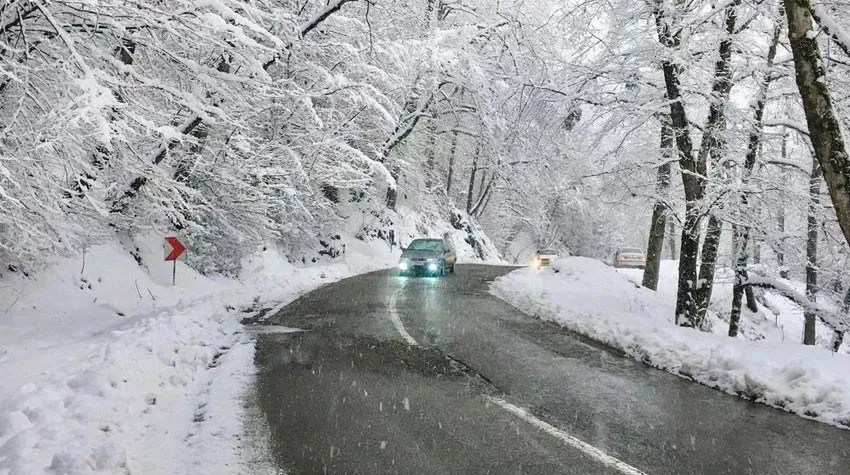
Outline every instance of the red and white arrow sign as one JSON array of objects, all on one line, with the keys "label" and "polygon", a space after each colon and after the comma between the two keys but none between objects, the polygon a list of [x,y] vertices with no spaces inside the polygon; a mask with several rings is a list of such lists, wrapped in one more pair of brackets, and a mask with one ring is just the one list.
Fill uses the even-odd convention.
[{"label": "red and white arrow sign", "polygon": [[171,236],[169,237],[165,237],[164,247],[165,261],[185,260],[187,255],[185,251],[187,249],[183,243],[176,237]]}]

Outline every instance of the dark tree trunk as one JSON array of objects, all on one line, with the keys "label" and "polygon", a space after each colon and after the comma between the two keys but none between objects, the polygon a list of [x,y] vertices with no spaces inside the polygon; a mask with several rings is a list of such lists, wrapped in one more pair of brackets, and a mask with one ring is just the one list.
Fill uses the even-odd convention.
[{"label": "dark tree trunk", "polygon": [[427,0],[425,12],[425,25],[426,29],[430,28],[434,20],[434,14],[435,10],[436,0]]},{"label": "dark tree trunk", "polygon": [[[786,225],[785,208],[783,207],[779,209],[777,219],[778,229],[780,238],[776,253],[777,264],[782,278],[788,278],[789,276],[788,270],[784,268],[785,264],[784,244],[785,240]],[[783,162],[787,159],[787,134],[783,134],[781,149],[781,155]]]},{"label": "dark tree trunk", "polygon": [[458,132],[453,130],[449,154],[449,160],[447,176],[446,183],[446,194],[450,196],[450,194],[453,182],[453,178],[455,158],[456,150],[457,150]]},{"label": "dark tree trunk", "polygon": [[676,242],[676,236],[675,223],[673,219],[668,219],[668,244],[670,255],[671,260],[677,260],[678,258]]},{"label": "dark tree trunk", "polygon": [[[695,284],[697,277],[697,265],[699,242],[699,226],[700,216],[698,205],[703,198],[704,186],[705,166],[695,159],[693,153],[693,145],[689,131],[689,123],[681,96],[681,85],[679,75],[679,67],[668,58],[664,58],[661,63],[665,84],[666,94],[669,101],[671,123],[675,138],[685,194],[685,218],[682,230],[675,321],[678,326],[697,326],[697,315],[694,299]],[[665,5],[660,0],[656,2],[654,14],[660,43],[669,50],[670,57],[681,44],[680,32],[670,25],[665,10]]]},{"label": "dark tree trunk", "polygon": [[699,323],[695,298],[697,274],[697,264],[699,256],[699,214],[692,203],[686,203],[686,217],[681,236],[681,242],[676,310],[676,323],[681,326],[696,327],[700,326],[702,322]]},{"label": "dark tree trunk", "polygon": [[[689,132],[689,124],[681,96],[680,68],[666,56],[661,62],[667,97],[670,103],[670,116],[678,150],[686,203],[685,218],[682,232],[675,320],[677,325],[702,328],[703,324],[696,305],[697,291],[701,212],[700,207],[706,191],[707,154],[702,146],[698,156],[694,157],[692,141]],[[704,146],[711,146],[712,132],[723,120],[723,110],[732,84],[728,69],[728,59],[731,55],[731,35],[735,29],[737,0],[726,7],[726,23],[728,35],[720,44],[720,58],[716,64],[715,79],[712,89],[715,99],[712,104],[707,125]],[[656,0],[654,12],[659,40],[672,57],[681,45],[681,30],[670,24],[664,2]]]},{"label": "dark tree trunk", "polygon": [[777,264],[780,270],[781,277],[788,278],[788,273],[783,268],[785,265],[785,256],[783,248],[783,238],[786,232],[785,225],[786,225],[785,218],[785,211],[783,207],[779,212],[777,219],[778,230],[780,235],[780,242],[776,252]]},{"label": "dark tree trunk", "polygon": [[[733,300],[728,334],[731,338],[737,336],[741,312],[742,294],[746,294],[748,307],[751,312],[756,312],[758,308],[753,290],[751,286],[744,287],[740,284],[748,279],[747,267],[749,254],[748,247],[751,240],[751,231],[749,227],[735,225],[733,229],[733,239],[735,251],[735,282],[733,288]],[[749,135],[747,150],[741,181],[744,189],[754,170],[758,153],[762,140],[764,113],[768,89],[772,80],[772,70],[782,29],[782,23],[777,21],[774,30],[773,38],[768,50],[765,77],[760,89],[755,106],[753,127]],[[740,194],[741,208],[745,214],[749,212],[749,194],[745,191]]]},{"label": "dark tree trunk", "polygon": [[395,182],[395,186],[390,187],[387,189],[386,204],[388,209],[395,211],[397,207],[398,193],[398,183],[400,175],[401,170],[399,164],[394,164],[391,170],[390,169],[390,174]]},{"label": "dark tree trunk", "polygon": [[[838,352],[843,342],[844,338],[844,331],[835,331],[833,340],[832,344],[832,348],[834,352]],[[846,316],[850,310],[850,284],[846,290],[841,308],[841,314]]]},{"label": "dark tree trunk", "polygon": [[712,213],[709,218],[703,243],[700,261],[698,286],[697,295],[697,306],[700,322],[705,319],[712,294],[719,245],[722,234],[723,223],[716,215]]},{"label": "dark tree trunk", "polygon": [[753,250],[753,263],[757,265],[761,263],[761,246],[759,241],[755,239],[752,240]]},{"label": "dark tree trunk", "polygon": [[[707,157],[711,157],[712,167],[717,169],[725,151],[726,140],[723,135],[727,126],[726,107],[732,86],[731,62],[733,38],[736,30],[737,16],[737,1],[728,5],[725,10],[725,35],[719,46],[719,57],[715,65],[714,78],[712,88],[712,99],[709,109],[709,114],[700,149],[700,161],[705,161]],[[712,294],[717,257],[717,253],[723,226],[715,212],[710,211],[699,267],[699,275],[696,291],[697,320],[702,323],[706,317]]]},{"label": "dark tree trunk", "polygon": [[752,286],[742,286],[741,284],[747,281],[749,277],[747,269],[747,263],[749,255],[748,249],[750,241],[750,235],[749,228],[737,225],[733,227],[733,243],[735,250],[735,280],[733,286],[733,298],[728,336],[733,337],[737,337],[742,306],[742,298],[746,295],[747,308],[754,313],[758,311],[757,301]]},{"label": "dark tree trunk", "polygon": [[794,59],[797,83],[803,103],[812,144],[830,195],[838,221],[847,243],[850,244],[850,161],[838,119],[834,111],[825,77],[825,71],[818,43],[817,35],[810,35],[814,30],[810,12],[812,3],[808,0],[785,0],[785,7],[789,28],[789,39]]},{"label": "dark tree trunk", "polygon": [[[740,284],[748,279],[746,267],[748,254],[747,249],[749,238],[747,228],[735,225],[733,228],[733,241],[735,249],[735,282],[733,286],[733,297],[728,336],[732,337],[736,337],[738,333],[743,297],[746,289]],[[751,309],[755,302],[751,287],[746,287],[748,301]]]},{"label": "dark tree trunk", "polygon": [[480,143],[477,143],[473,159],[468,188],[467,193],[467,200],[466,209],[467,213],[471,213],[473,206],[474,194],[476,175],[478,171],[478,161],[480,153]]},{"label": "dark tree trunk", "polygon": [[[807,222],[807,249],[806,276],[806,293],[808,300],[815,302],[818,289],[818,212],[821,174],[818,162],[814,160],[810,180],[810,193]],[[805,310],[804,345],[816,345],[816,330],[817,314],[810,310]]]},{"label": "dark tree trunk", "polygon": [[662,120],[661,133],[661,149],[662,157],[665,163],[658,168],[656,186],[656,197],[647,247],[646,266],[643,276],[642,285],[653,290],[657,290],[664,241],[666,229],[666,210],[663,199],[667,193],[670,185],[671,165],[670,160],[673,147],[673,136],[668,115]]},{"label": "dark tree trunk", "polygon": [[426,190],[431,191],[434,185],[436,165],[435,161],[436,153],[436,118],[432,118],[428,120],[426,129],[428,136],[428,143],[426,151],[426,176],[425,178]]}]

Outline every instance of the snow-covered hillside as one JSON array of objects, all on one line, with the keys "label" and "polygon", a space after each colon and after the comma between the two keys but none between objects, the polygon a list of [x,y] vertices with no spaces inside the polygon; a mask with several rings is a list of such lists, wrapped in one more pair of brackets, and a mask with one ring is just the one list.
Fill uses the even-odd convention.
[{"label": "snow-covered hillside", "polygon": [[[494,282],[492,290],[496,295],[529,314],[558,323],[571,330],[611,346],[640,361],[730,393],[841,427],[850,428],[850,354],[833,354],[828,348],[801,345],[801,331],[791,337],[792,319],[801,317],[793,312],[783,313],[777,318],[785,327],[786,337],[783,342],[779,331],[765,331],[774,322],[751,321],[751,328],[763,329],[763,339],[756,341],[728,338],[718,319],[714,322],[717,332],[713,334],[676,326],[673,321],[675,300],[675,266],[671,261],[663,267],[662,282],[667,282],[658,293],[640,287],[634,281],[639,271],[618,271],[598,261],[585,258],[563,258],[550,269],[539,270],[527,269],[518,270]],[[719,301],[726,299],[727,288],[720,286],[717,291]],[[744,318],[765,318],[750,314]]]}]

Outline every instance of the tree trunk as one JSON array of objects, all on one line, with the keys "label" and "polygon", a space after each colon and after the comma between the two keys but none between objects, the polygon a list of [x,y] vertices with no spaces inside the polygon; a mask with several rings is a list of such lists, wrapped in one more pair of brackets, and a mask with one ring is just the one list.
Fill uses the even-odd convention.
[{"label": "tree trunk", "polygon": [[[699,230],[700,214],[698,205],[702,200],[704,192],[705,165],[696,160],[693,154],[693,145],[689,131],[689,123],[685,109],[681,99],[681,85],[679,75],[679,67],[669,58],[664,58],[661,63],[670,110],[671,123],[675,138],[685,194],[685,218],[681,234],[681,246],[675,319],[677,325],[694,327],[698,325],[696,308],[694,304],[694,287],[697,277],[697,265],[699,242]],[[671,57],[676,53],[672,50],[679,48],[681,42],[680,31],[669,24],[664,2],[656,0],[654,14],[660,43],[668,50]]]},{"label": "tree trunk", "polygon": [[[725,9],[725,35],[719,44],[719,57],[715,65],[711,104],[709,108],[709,114],[700,149],[700,161],[705,162],[707,157],[711,157],[712,168],[718,168],[723,156],[726,143],[724,133],[727,125],[726,108],[732,86],[731,62],[733,39],[736,30],[737,16],[737,1],[733,1]],[[718,248],[723,226],[715,212],[709,210],[709,218],[699,266],[699,275],[695,294],[698,321],[704,323],[712,295]]]},{"label": "tree trunk", "polygon": [[733,245],[735,249],[736,260],[735,265],[735,282],[733,286],[733,296],[728,333],[728,337],[737,337],[741,312],[744,289],[740,283],[746,281],[746,252],[747,240],[740,226],[733,225]]},{"label": "tree trunk", "polygon": [[707,226],[701,254],[697,290],[697,305],[698,317],[700,321],[704,321],[709,306],[712,293],[719,245],[722,234],[723,223],[713,212],[709,218]]},{"label": "tree trunk", "polygon": [[473,206],[475,182],[476,176],[478,169],[478,161],[480,153],[480,142],[477,142],[472,164],[467,194],[467,200],[466,209],[467,213],[471,213]]},{"label": "tree trunk", "polygon": [[838,221],[847,243],[850,244],[850,161],[839,123],[833,108],[830,95],[825,78],[825,71],[816,35],[810,34],[814,30],[810,14],[811,4],[809,0],[785,0],[785,7],[789,28],[789,38],[794,58],[797,84],[803,103],[812,144],[830,195]]},{"label": "tree trunk", "polygon": [[[706,191],[707,161],[708,151],[717,144],[712,143],[717,134],[713,132],[723,122],[725,105],[732,84],[728,66],[731,55],[731,36],[735,29],[737,0],[726,6],[727,37],[721,42],[719,59],[715,66],[715,78],[712,91],[715,98],[712,103],[700,153],[694,158],[692,141],[689,132],[690,127],[681,97],[680,69],[668,56],[662,59],[661,64],[671,111],[671,120],[678,150],[686,203],[685,218],[682,232],[675,320],[677,325],[702,328],[704,324],[697,308],[697,288],[701,213],[700,207]],[[675,50],[681,46],[681,29],[671,25],[666,10],[666,2],[656,0],[654,12],[659,42],[669,50],[670,57],[675,57]]]},{"label": "tree trunk", "polygon": [[450,194],[453,182],[454,165],[458,139],[458,132],[453,130],[449,154],[449,160],[447,176],[446,183],[446,194],[450,196]]},{"label": "tree trunk", "polygon": [[659,274],[666,228],[666,209],[664,205],[663,197],[667,194],[670,184],[671,165],[670,160],[670,153],[673,148],[673,137],[668,115],[662,120],[661,133],[661,152],[664,163],[659,167],[657,172],[656,191],[657,195],[654,207],[647,247],[646,265],[643,276],[642,285],[653,290],[657,290]]},{"label": "tree trunk", "polygon": [[[758,309],[754,293],[751,286],[744,287],[740,285],[748,279],[747,267],[749,254],[748,248],[751,237],[750,227],[735,225],[733,229],[733,240],[735,252],[735,280],[733,288],[733,299],[728,336],[736,337],[738,332],[743,294],[746,293],[749,310],[755,313]],[[749,135],[747,150],[741,180],[744,190],[751,176],[755,167],[758,151],[761,146],[763,129],[763,120],[769,86],[772,80],[772,70],[782,29],[782,23],[777,21],[774,30],[772,41],[769,47],[766,64],[765,77],[760,88],[755,106],[753,127]],[[749,193],[743,191],[740,195],[742,213],[749,214]]]},{"label": "tree trunk", "polygon": [[668,219],[668,244],[670,255],[671,260],[677,260],[678,258],[676,243],[676,238],[675,236],[676,232],[675,227],[675,223],[673,219]]},{"label": "tree trunk", "polygon": [[391,176],[395,182],[395,186],[392,186],[387,189],[386,201],[386,205],[389,210],[395,211],[397,207],[398,195],[398,183],[400,175],[400,165],[397,163],[395,163],[390,171]]},{"label": "tree trunk", "polygon": [[425,12],[425,24],[426,30],[430,28],[434,21],[434,16],[436,0],[427,0]]},{"label": "tree trunk", "polygon": [[[785,264],[784,242],[785,242],[786,223],[785,208],[781,207],[778,214],[777,221],[780,238],[779,245],[776,252],[777,265],[782,278],[789,278],[788,270],[784,268]],[[787,159],[787,134],[783,134],[781,148],[781,155],[783,162]]]},{"label": "tree trunk", "polygon": [[737,336],[739,328],[739,324],[742,307],[742,301],[745,294],[747,298],[748,308],[751,312],[756,312],[758,309],[754,293],[751,286],[744,287],[740,284],[747,281],[749,277],[747,270],[749,235],[749,228],[735,225],[733,228],[733,244],[735,248],[735,281],[733,287],[733,297],[728,336],[733,337]]},{"label": "tree trunk", "polygon": [[[809,300],[815,302],[818,289],[818,215],[821,172],[818,162],[814,159],[810,180],[810,193],[807,222],[807,238],[806,287],[806,295]],[[817,314],[810,310],[805,310],[804,345],[816,345],[816,330]]]},{"label": "tree trunk", "polygon": [[780,276],[784,278],[788,278],[788,272],[784,269],[785,263],[785,256],[783,246],[784,237],[786,230],[785,210],[783,206],[779,211],[777,222],[779,234],[780,234],[780,242],[776,252],[776,258],[780,273]]},{"label": "tree trunk", "polygon": [[434,182],[436,166],[435,160],[436,154],[436,118],[432,118],[427,121],[426,131],[428,135],[428,143],[426,151],[426,174],[425,179],[426,189],[429,193],[434,186]]},{"label": "tree trunk", "polygon": [[[835,331],[833,340],[832,344],[832,348],[834,352],[838,352],[843,342],[844,338],[844,331]],[[841,308],[841,314],[846,316],[850,310],[850,286],[849,284],[846,290]]]}]

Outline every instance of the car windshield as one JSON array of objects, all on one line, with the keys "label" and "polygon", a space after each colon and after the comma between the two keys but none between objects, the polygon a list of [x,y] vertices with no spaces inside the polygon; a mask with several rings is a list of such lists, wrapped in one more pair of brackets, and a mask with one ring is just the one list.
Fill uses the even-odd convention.
[{"label": "car windshield", "polygon": [[635,248],[625,248],[621,250],[621,253],[626,254],[641,254],[643,253],[641,249]]},{"label": "car windshield", "polygon": [[551,249],[541,249],[543,250],[538,250],[538,254],[543,255],[557,255],[557,253],[555,250]]},{"label": "car windshield", "polygon": [[410,243],[408,247],[409,250],[418,250],[441,251],[443,248],[443,243],[441,240],[433,239],[417,239]]}]

